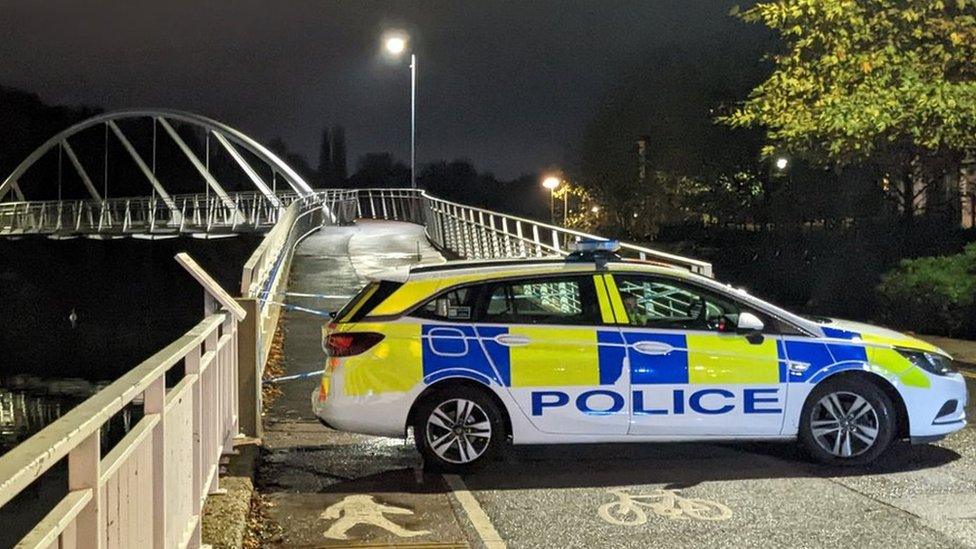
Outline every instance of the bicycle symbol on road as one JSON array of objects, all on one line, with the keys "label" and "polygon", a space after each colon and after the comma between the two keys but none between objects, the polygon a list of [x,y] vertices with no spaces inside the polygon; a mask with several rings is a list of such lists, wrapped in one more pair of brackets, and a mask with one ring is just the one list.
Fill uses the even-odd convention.
[{"label": "bicycle symbol on road", "polygon": [[675,520],[690,519],[708,521],[721,521],[730,519],[732,515],[731,509],[725,505],[714,501],[698,498],[687,498],[680,496],[677,490],[661,489],[648,494],[632,495],[625,489],[611,489],[609,492],[617,496],[620,500],[602,505],[598,508],[598,515],[608,523],[624,526],[635,526],[644,524],[649,520],[644,508],[651,509],[656,515]]}]

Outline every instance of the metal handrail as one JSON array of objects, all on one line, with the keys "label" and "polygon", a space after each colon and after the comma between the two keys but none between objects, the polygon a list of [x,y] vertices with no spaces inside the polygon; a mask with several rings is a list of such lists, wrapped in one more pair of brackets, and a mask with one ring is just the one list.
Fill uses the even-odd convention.
[{"label": "metal handrail", "polygon": [[326,189],[317,190],[314,194],[297,198],[284,210],[278,223],[271,229],[246,262],[242,271],[241,288],[241,297],[256,300],[257,321],[258,378],[267,360],[280,312],[281,297],[286,288],[290,264],[296,245],[307,235],[324,226],[351,223],[356,218],[356,190]]},{"label": "metal handrail", "polygon": [[103,200],[85,200],[0,203],[0,235],[27,235],[31,234],[73,236],[88,234],[129,235],[260,231],[274,225],[284,207],[300,198],[297,194],[289,192],[278,193],[270,199],[261,193],[243,192],[232,195],[232,200],[228,202],[213,194],[196,194],[176,195],[165,201],[157,197],[126,197]]},{"label": "metal handrail", "polygon": [[[548,255],[568,255],[570,242],[580,239],[609,240],[601,236],[433,197],[422,190],[369,188],[357,190],[360,217],[406,220],[426,225],[428,236],[433,243],[463,258],[541,257]],[[677,266],[708,277],[713,276],[711,263],[629,243],[621,243],[621,256],[673,266]]]},{"label": "metal handrail", "polygon": [[[51,235],[104,234],[114,235],[169,234],[259,231],[275,227],[293,202],[302,213],[324,205],[332,217],[323,223],[346,223],[356,216],[405,220],[425,225],[433,243],[463,258],[537,257],[568,254],[570,242],[580,239],[608,240],[602,236],[437,198],[422,190],[367,188],[363,189],[321,189],[302,197],[293,192],[278,192],[278,206],[260,192],[235,193],[232,208],[215,195],[198,193],[171,197],[178,210],[154,197],[119,198],[100,201],[92,200],[0,203],[0,235],[45,234]],[[706,276],[713,276],[710,263],[626,242],[621,244],[621,256],[678,266]],[[279,247],[262,245],[245,267],[248,290],[255,277],[255,266],[261,275],[277,260]],[[271,231],[265,241],[281,244],[291,232],[292,220],[286,223],[290,230]],[[258,263],[262,254],[270,251],[271,262]]]}]

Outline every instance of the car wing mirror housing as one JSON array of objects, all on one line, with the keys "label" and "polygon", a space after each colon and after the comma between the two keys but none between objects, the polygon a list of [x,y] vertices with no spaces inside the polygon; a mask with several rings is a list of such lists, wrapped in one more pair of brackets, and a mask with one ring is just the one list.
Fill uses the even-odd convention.
[{"label": "car wing mirror housing", "polygon": [[736,331],[747,335],[756,334],[761,334],[765,326],[763,322],[755,314],[748,312],[741,312],[738,317],[738,321],[736,325]]}]

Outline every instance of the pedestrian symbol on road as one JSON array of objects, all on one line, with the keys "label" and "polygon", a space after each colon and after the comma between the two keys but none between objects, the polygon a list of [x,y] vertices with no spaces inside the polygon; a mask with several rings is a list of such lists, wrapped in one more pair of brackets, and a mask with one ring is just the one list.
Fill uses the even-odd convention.
[{"label": "pedestrian symbol on road", "polygon": [[413,537],[428,534],[427,530],[412,531],[404,528],[383,516],[385,514],[413,515],[413,511],[408,509],[389,505],[385,505],[375,501],[371,495],[347,495],[343,500],[328,507],[320,516],[324,519],[339,519],[323,534],[326,538],[342,540],[348,539],[347,532],[358,524],[368,524],[384,529],[399,537]]}]

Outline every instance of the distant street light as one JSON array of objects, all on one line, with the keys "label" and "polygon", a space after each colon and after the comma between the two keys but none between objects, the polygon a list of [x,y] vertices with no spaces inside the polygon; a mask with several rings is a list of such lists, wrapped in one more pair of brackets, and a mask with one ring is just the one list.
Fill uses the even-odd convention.
[{"label": "distant street light", "polygon": [[406,45],[406,40],[399,36],[394,36],[387,39],[386,43],[387,51],[394,55],[399,55],[405,51]]},{"label": "distant street light", "polygon": [[555,225],[554,202],[554,192],[561,182],[560,178],[556,176],[548,176],[542,181],[542,185],[550,191],[550,220],[551,224]]},{"label": "distant street light", "polygon": [[[417,62],[415,53],[411,53],[410,58],[411,80],[411,181],[411,188],[417,188],[416,179],[416,150],[415,146],[416,126],[416,82]],[[406,34],[398,31],[393,31],[386,36],[385,43],[385,47],[388,53],[395,57],[399,57],[407,50],[408,42],[408,38]]]},{"label": "distant street light", "polygon": [[783,171],[789,166],[789,159],[785,157],[780,157],[775,160],[775,165],[778,170]]},{"label": "distant street light", "polygon": [[598,205],[597,207],[596,205],[591,208],[591,212],[595,214],[597,214],[598,213],[600,209]]}]

